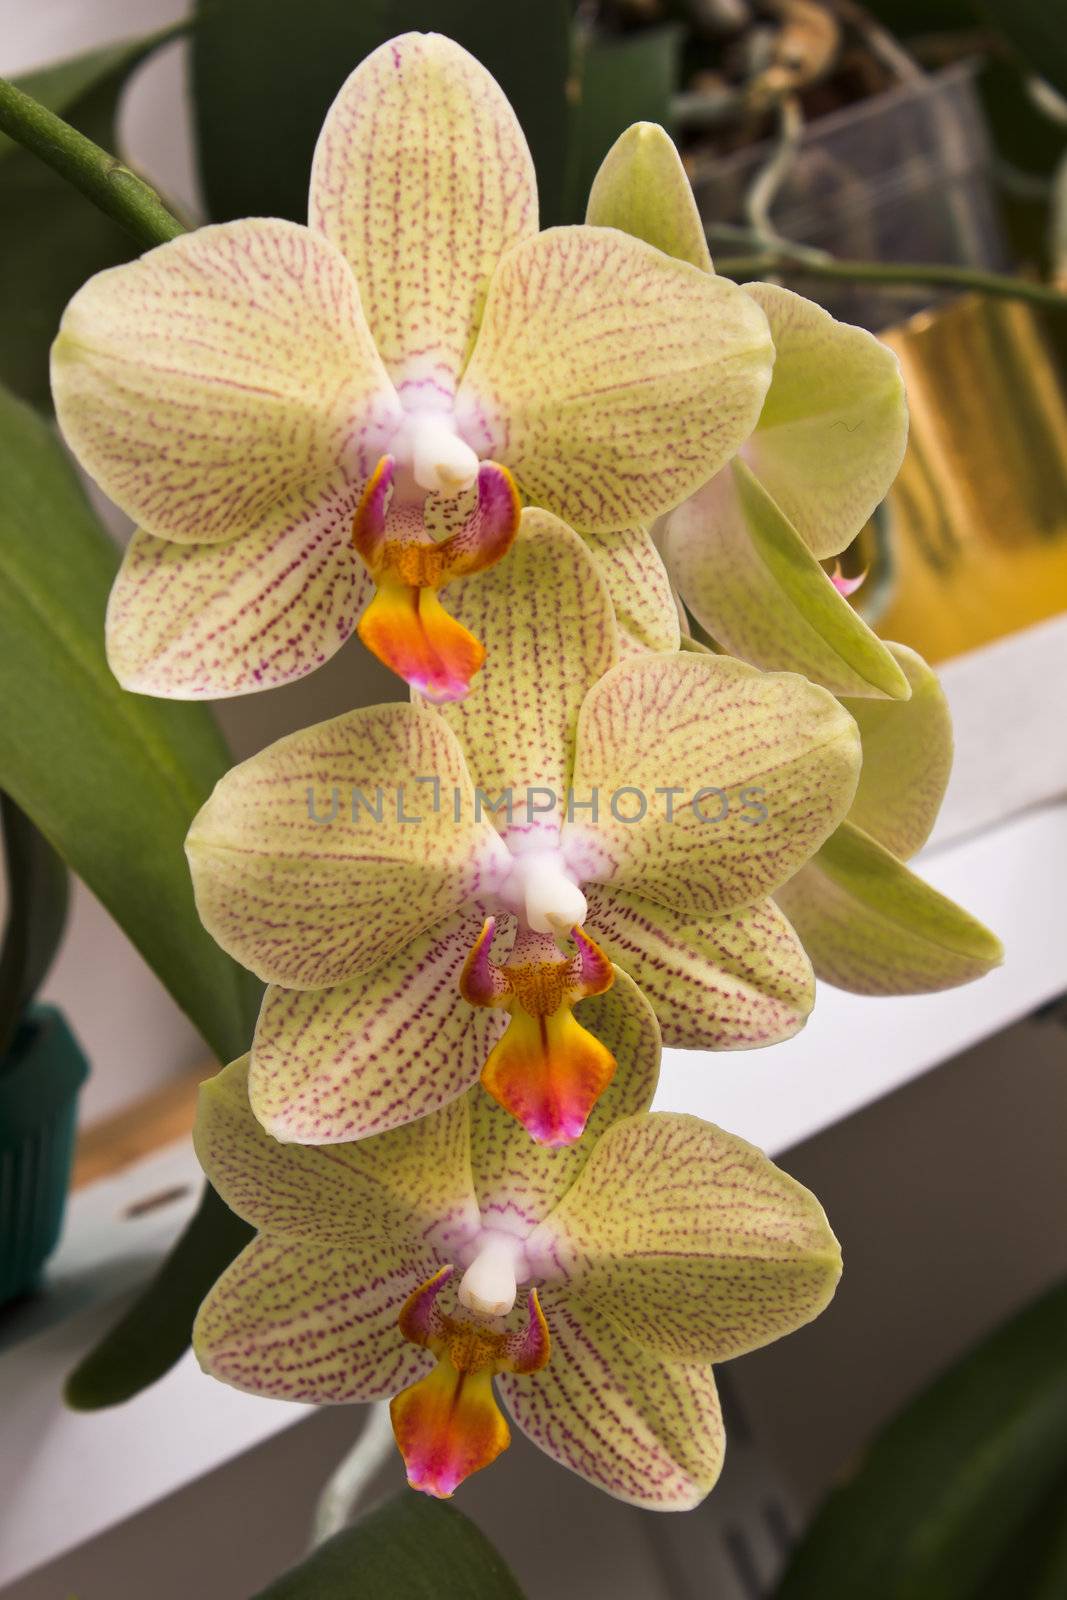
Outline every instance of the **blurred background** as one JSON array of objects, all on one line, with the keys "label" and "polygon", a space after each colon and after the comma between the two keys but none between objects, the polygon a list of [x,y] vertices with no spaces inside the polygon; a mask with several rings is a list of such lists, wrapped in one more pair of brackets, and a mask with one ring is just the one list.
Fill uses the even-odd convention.
[{"label": "blurred background", "polygon": [[[1067,6],[1016,1],[615,0],[567,5],[497,7],[447,6],[452,31],[496,72],[519,112],[538,163],[544,222],[580,219],[592,173],[620,130],[639,117],[665,122],[680,143],[718,262],[749,278],[782,266],[782,281],[886,338],[903,361],[914,423],[908,457],[892,497],[846,557],[845,571],[869,574],[854,602],[881,634],[912,645],[941,667],[957,728],[957,762],[943,814],[919,869],[1003,936],[1006,966],[972,991],[872,1002],[824,988],[806,1033],[773,1052],[709,1059],[667,1051],[658,1105],[697,1111],[755,1141],[818,1193],[844,1246],[847,1273],[832,1309],[813,1327],[723,1373],[731,1452],[722,1487],[691,1517],[661,1519],[614,1503],[555,1468],[519,1438],[497,1469],[465,1487],[461,1502],[512,1563],[531,1600],[610,1595],[645,1600],[748,1600],[774,1592],[797,1534],[888,1423],[943,1370],[1067,1276],[1063,1199],[1067,984],[1067,315],[1060,309],[962,291],[951,272],[1006,274],[1067,286]],[[203,1042],[100,904],[76,882],[66,934],[42,995],[62,1007],[92,1067],[81,1093],[74,1190],[47,1295],[15,1306],[0,1323],[0,1594],[14,1600],[250,1597],[303,1551],[317,1489],[361,1426],[357,1411],[317,1415],[221,1390],[185,1360],[165,1381],[115,1412],[73,1416],[59,1402],[61,1379],[177,1235],[195,1203],[197,1179],[186,1141],[195,1082],[211,1068]],[[195,32],[153,37],[186,19],[186,0],[0,0],[0,68],[147,175],[185,220],[268,213],[303,217],[310,152],[324,109],[356,60],[388,33],[394,7],[329,0],[203,0]],[[917,1600],[1067,1596],[1062,1544],[1067,1517],[1067,1367],[1040,1361],[1067,1324],[1058,1300],[1022,1364],[1048,1378],[1039,1400],[1018,1394],[1019,1355],[987,1356],[961,1392],[992,1394],[987,1434],[959,1438],[951,1464],[978,1462],[998,1495],[1002,1547],[914,1594]],[[91,272],[134,252],[119,232],[22,155],[0,145],[0,379],[33,404],[48,405],[44,351],[65,300]],[[235,757],[350,706],[399,698],[396,682],[354,642],[304,683],[217,707]],[[960,1399],[929,1402],[899,1446],[931,1473]],[[821,1580],[788,1578],[781,1594],[871,1595]],[[886,1493],[876,1481],[845,1519],[862,1530]],[[406,6],[409,27],[446,26],[432,0]],[[973,1483],[961,1493],[978,1525],[994,1525]],[[43,69],[90,50],[79,72],[56,79]],[[130,531],[99,498],[94,501],[118,542]],[[1045,1418],[1038,1472],[1029,1404]],[[11,248],[15,228],[37,241],[34,251]],[[1042,1558],[1029,1577],[1019,1542]]]}]

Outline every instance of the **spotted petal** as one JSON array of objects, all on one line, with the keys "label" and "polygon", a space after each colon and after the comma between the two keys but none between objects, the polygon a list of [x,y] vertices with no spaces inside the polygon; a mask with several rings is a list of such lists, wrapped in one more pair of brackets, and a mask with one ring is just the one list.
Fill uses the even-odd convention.
[{"label": "spotted petal", "polygon": [[777,285],[750,283],[745,289],[767,314],[777,352],[773,378],[756,432],[744,452],[749,466],[818,559],[838,554],[856,535],[888,491],[901,464],[907,437],[907,409],[903,382],[897,356],[866,331],[835,320],[817,304]]},{"label": "spotted petal", "polygon": [[832,1297],[840,1272],[840,1252],[816,1198],[746,1142],[690,1115],[655,1113],[622,1120],[602,1136],[574,1185],[526,1245],[531,1259],[542,1263],[546,1279],[562,1282],[642,1348],[675,1361],[720,1361],[759,1347],[814,1319]]},{"label": "spotted petal", "polygon": [[201,544],[260,529],[269,513],[295,519],[318,487],[343,468],[354,483],[371,470],[399,417],[399,403],[371,340],[354,279],[340,251],[305,228],[280,220],[252,219],[201,228],[89,280],[68,305],[52,352],[52,386],[60,428],[82,466],[128,515],[157,537]]},{"label": "spotted petal", "polygon": [[512,469],[525,496],[579,528],[606,530],[650,521],[692,493],[734,453],[755,425],[768,384],[773,351],[763,313],[743,291],[612,229],[582,227],[551,229],[507,252],[493,278],[474,352],[457,396],[457,419],[469,445]]},{"label": "spotted petal", "polygon": [[764,1047],[792,1036],[802,1027],[814,1004],[814,981],[810,962],[797,935],[773,901],[765,900],[751,907],[701,921],[617,889],[598,887],[590,889],[587,925],[618,964],[634,978],[656,1012],[666,1046],[715,1051]]},{"label": "spotted petal", "polygon": [[177,699],[217,699],[274,687],[298,679],[330,659],[352,633],[372,586],[348,539],[353,494],[339,485],[315,501],[300,496],[302,509],[271,513],[256,531],[222,543],[180,544],[139,531],[133,537],[112,590],[107,613],[107,650],[110,667],[124,687],[136,692]]},{"label": "spotted petal", "polygon": [[[284,738],[228,772],[193,822],[187,842],[200,918],[220,944],[264,980],[293,988],[324,988],[375,966],[457,910],[474,893],[488,858],[504,848],[488,823],[473,821],[473,794],[463,756],[450,729],[431,709],[396,704],[361,709]],[[458,793],[460,822],[454,821],[453,800]]]},{"label": "spotted petal", "polygon": [[935,673],[916,652],[900,644],[887,646],[908,679],[912,693],[904,704],[866,699],[846,702],[859,727],[863,753],[860,781],[848,819],[901,859],[908,859],[925,844],[937,816],[951,770],[953,751],[952,722],[946,698]]},{"label": "spotted petal", "polygon": [[591,1112],[583,1138],[569,1145],[551,1147],[535,1143],[520,1123],[479,1088],[469,1098],[472,1175],[480,1209],[487,1224],[522,1233],[533,1229],[550,1211],[575,1180],[593,1148],[595,1139],[618,1119],[648,1109],[657,1083],[660,1053],[659,1029],[648,1001],[625,972],[616,972],[612,988],[581,1003],[579,1021],[610,1051],[618,1063],[617,1071]]},{"label": "spotted petal", "polygon": [[432,406],[450,400],[472,344],[491,274],[505,250],[537,229],[536,181],[530,154],[514,112],[491,75],[459,45],[441,35],[409,33],[385,43],[362,62],[344,84],[327,115],[314,156],[309,207],[310,226],[328,237],[351,262],[368,320],[382,358],[408,403]]},{"label": "spotted petal", "polygon": [[792,875],[834,829],[851,804],[859,769],[859,740],[854,721],[828,693],[793,675],[765,674],[730,658],[684,653],[633,658],[612,669],[587,696],[580,714],[573,785],[578,802],[598,796],[598,822],[567,822],[562,844],[581,879],[631,891],[677,911],[707,917],[755,903]]},{"label": "spotted petal", "polygon": [[645,1352],[608,1320],[597,1306],[561,1289],[548,1288],[540,1295],[552,1338],[552,1359],[545,1369],[529,1377],[503,1373],[498,1380],[500,1394],[515,1423],[551,1458],[621,1500],[653,1510],[682,1511],[697,1505],[715,1484],[722,1466],[725,1440],[712,1367],[671,1363]]},{"label": "spotted petal", "polygon": [[642,240],[671,256],[710,273],[712,266],[706,236],[693,193],[676,147],[664,129],[655,123],[637,122],[623,132],[606,155],[594,179],[587,204],[586,222],[591,225],[616,228]]},{"label": "spotted petal", "polygon": [[620,633],[620,654],[678,650],[680,643],[680,623],[678,606],[664,562],[650,534],[644,528],[632,527],[605,533],[588,533],[584,536],[611,597]]},{"label": "spotted petal", "polygon": [[204,1372],[235,1387],[272,1398],[316,1404],[369,1401],[389,1397],[424,1374],[434,1364],[431,1355],[402,1339],[396,1318],[412,1288],[437,1264],[434,1252],[424,1245],[388,1253],[354,1247],[345,1250],[295,1239],[259,1235],[228,1267],[202,1303],[193,1330],[193,1348]]},{"label": "spotted petal", "polygon": [[[525,510],[519,534],[508,557],[474,582],[457,586],[449,595],[454,616],[487,645],[487,663],[465,699],[441,711],[463,746],[474,782],[494,803],[509,789],[514,801],[513,826],[522,831],[527,825],[527,793],[534,788],[545,792],[531,803],[532,826],[539,824],[533,808],[544,804],[548,826],[558,828],[571,761],[579,708],[587,691],[618,658],[618,634],[610,599],[587,547],[567,526],[542,510]],[[498,828],[508,827],[507,810],[494,814]],[[558,798],[550,809],[548,793]]]},{"label": "spotted petal", "polygon": [[663,550],[673,580],[692,614],[727,651],[762,668],[794,670],[840,695],[908,697],[908,680],[890,653],[838,591],[794,527],[749,468],[739,459],[713,479],[667,519]]},{"label": "spotted petal", "polygon": [[210,1181],[233,1211],[273,1239],[312,1242],[354,1255],[363,1252],[421,1260],[428,1242],[440,1251],[470,1235],[478,1221],[471,1188],[467,1108],[462,1098],[436,1114],[375,1138],[345,1145],[318,1147],[279,1143],[259,1125],[248,1103],[248,1057],[242,1057],[201,1086],[194,1137],[197,1155]]},{"label": "spotted petal", "polygon": [[777,897],[804,944],[818,977],[843,989],[871,995],[911,994],[944,990],[982,977],[1004,959],[1000,941],[970,914],[924,882],[879,843],[850,822],[843,825]]},{"label": "spotted petal", "polygon": [[499,1011],[473,1008],[460,999],[458,981],[466,956],[481,927],[481,916],[460,913],[412,941],[406,948],[371,970],[330,989],[306,992],[270,986],[264,998],[252,1051],[249,1090],[253,1110],[266,1129],[278,1139],[317,1145],[364,1138],[429,1114],[473,1085],[507,1020]]}]

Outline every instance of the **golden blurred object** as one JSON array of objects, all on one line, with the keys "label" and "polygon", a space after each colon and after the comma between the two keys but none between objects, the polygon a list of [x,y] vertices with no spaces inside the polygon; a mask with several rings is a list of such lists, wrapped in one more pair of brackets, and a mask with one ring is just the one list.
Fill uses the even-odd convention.
[{"label": "golden blurred object", "polygon": [[919,315],[881,336],[902,360],[912,426],[904,464],[888,500],[889,568],[877,586],[888,599],[874,621],[880,634],[911,645],[932,661],[943,660],[1067,609],[1067,392],[1064,357],[1067,333],[1063,320],[1018,302],[995,301],[975,296]]}]

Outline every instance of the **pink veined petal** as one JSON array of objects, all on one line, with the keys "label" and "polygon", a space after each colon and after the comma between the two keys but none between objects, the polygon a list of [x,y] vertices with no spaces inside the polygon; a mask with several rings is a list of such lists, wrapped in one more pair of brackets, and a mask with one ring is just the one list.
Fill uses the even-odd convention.
[{"label": "pink veined petal", "polygon": [[218,699],[276,687],[304,676],[329,660],[352,634],[373,586],[350,544],[350,528],[355,492],[339,483],[316,499],[302,496],[283,512],[271,514],[256,531],[222,543],[182,544],[135,532],[110,596],[107,618],[108,663],[123,686],[136,692],[177,699]]},{"label": "pink veined petal", "polygon": [[61,431],[81,464],[115,503],[151,534],[193,544],[226,540],[260,529],[268,515],[297,515],[302,494],[314,498],[339,470],[357,484],[387,447],[401,417],[398,399],[375,350],[348,264],[327,240],[288,221],[257,218],[200,228],[89,280],[69,303],[52,351],[52,387]]},{"label": "pink veined petal", "polygon": [[203,1371],[237,1388],[268,1397],[317,1404],[361,1402],[390,1397],[432,1368],[432,1357],[402,1336],[397,1317],[413,1289],[437,1268],[431,1249],[388,1259],[368,1251],[344,1251],[320,1244],[259,1234],[224,1272],[200,1307],[193,1333],[193,1346]]},{"label": "pink veined petal", "polygon": [[327,114],[312,164],[309,225],[335,243],[351,263],[374,338],[387,368],[409,404],[439,406],[451,401],[480,318],[490,277],[504,250],[537,229],[536,184],[531,157],[514,112],[490,74],[460,46],[438,34],[407,33],[382,45],[353,71]]},{"label": "pink veined petal", "polygon": [[428,931],[371,971],[332,988],[308,992],[271,986],[265,996],[252,1049],[249,1094],[255,1115],[276,1138],[307,1144],[334,1144],[378,1134],[434,1112],[475,1084],[489,1053],[507,1023],[504,1015],[470,1006],[460,997],[459,976],[481,918],[461,913]]},{"label": "pink veined petal", "polygon": [[656,1510],[685,1510],[697,1505],[714,1485],[725,1454],[723,1428],[711,1366],[670,1363],[646,1353],[616,1330],[597,1310],[562,1289],[548,1287],[540,1292],[552,1344],[552,1358],[544,1369],[530,1375],[503,1373],[497,1381],[501,1398],[516,1425],[551,1458],[622,1501]]}]

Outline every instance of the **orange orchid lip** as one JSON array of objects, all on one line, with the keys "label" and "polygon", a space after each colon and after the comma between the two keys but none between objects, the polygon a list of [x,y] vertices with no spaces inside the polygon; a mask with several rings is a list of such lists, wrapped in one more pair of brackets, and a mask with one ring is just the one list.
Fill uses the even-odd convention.
[{"label": "orange orchid lip", "polygon": [[505,555],[518,531],[521,503],[509,471],[493,462],[480,463],[477,481],[477,505],[463,524],[446,538],[435,542],[425,527],[421,506],[414,502],[393,504],[394,458],[385,455],[368,480],[353,519],[352,542],[376,582],[376,592],[358,625],[359,638],[377,658],[432,702],[445,703],[463,698],[485,658],[484,646],[442,607],[436,591],[455,579],[487,568]]},{"label": "orange orchid lip", "polygon": [[607,991],[614,980],[613,966],[598,945],[577,926],[570,931],[579,953],[573,958],[552,957],[556,942],[543,935],[536,944],[539,958],[496,965],[489,956],[496,919],[488,918],[468,956],[460,980],[461,995],[475,1006],[504,1006],[512,1013],[507,1029],[487,1059],[480,1079],[485,1090],[525,1127],[535,1141],[550,1147],[570,1144],[581,1136],[593,1107],[613,1077],[617,1063],[610,1051],[573,1016],[572,1005],[579,999]]},{"label": "orange orchid lip", "polygon": [[492,1379],[499,1371],[532,1372],[546,1365],[550,1355],[550,1337],[535,1289],[529,1292],[526,1327],[519,1332],[500,1331],[493,1325],[449,1315],[438,1309],[437,1297],[454,1270],[448,1265],[414,1291],[400,1312],[399,1325],[404,1338],[429,1350],[438,1357],[434,1370],[396,1396],[390,1404],[391,1422],[411,1487],[439,1498],[450,1498],[460,1483],[495,1460],[510,1444],[509,1427],[495,1400]]}]

